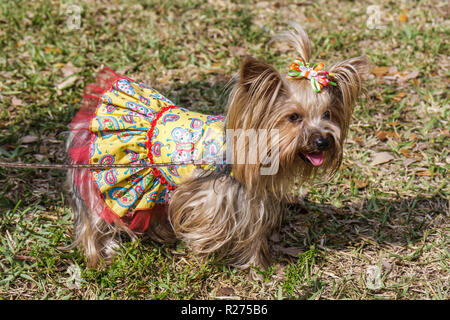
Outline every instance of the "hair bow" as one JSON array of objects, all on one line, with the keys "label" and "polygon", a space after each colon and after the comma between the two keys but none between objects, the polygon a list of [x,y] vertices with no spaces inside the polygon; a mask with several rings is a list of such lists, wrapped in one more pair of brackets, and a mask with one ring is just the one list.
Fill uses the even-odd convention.
[{"label": "hair bow", "polygon": [[312,66],[308,63],[304,61],[302,57],[299,57],[293,61],[290,66],[287,78],[290,79],[298,79],[305,78],[311,81],[312,88],[316,92],[320,92],[323,87],[329,84],[336,86],[336,83],[330,80],[328,76],[334,76],[334,74],[321,70],[325,67],[323,63],[316,64]]}]

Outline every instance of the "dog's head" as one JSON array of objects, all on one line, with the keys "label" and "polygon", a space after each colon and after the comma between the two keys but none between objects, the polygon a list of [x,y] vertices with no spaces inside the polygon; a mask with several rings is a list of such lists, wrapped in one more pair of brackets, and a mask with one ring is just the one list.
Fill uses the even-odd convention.
[{"label": "dog's head", "polygon": [[[277,131],[277,142],[274,138],[267,143],[268,154],[274,154],[274,146],[278,145],[279,170],[270,177],[264,177],[265,184],[280,185],[275,180],[290,180],[294,177],[301,177],[302,182],[319,173],[334,173],[342,163],[343,146],[348,130],[354,105],[362,90],[363,75],[367,72],[367,60],[363,57],[351,58],[335,64],[326,69],[328,85],[314,87],[309,78],[288,79],[286,75],[278,72],[275,68],[252,57],[245,57],[229,99],[227,119],[227,129],[240,130],[258,130]],[[294,46],[300,59],[308,63],[310,56],[310,40],[302,28],[295,26],[295,30],[280,34],[276,39],[286,41]],[[249,188],[258,187],[258,183],[262,179],[259,171],[262,165],[261,161],[255,164],[233,164],[234,175]],[[251,142],[243,139],[241,145],[237,144],[233,146],[235,154],[248,152]]]}]

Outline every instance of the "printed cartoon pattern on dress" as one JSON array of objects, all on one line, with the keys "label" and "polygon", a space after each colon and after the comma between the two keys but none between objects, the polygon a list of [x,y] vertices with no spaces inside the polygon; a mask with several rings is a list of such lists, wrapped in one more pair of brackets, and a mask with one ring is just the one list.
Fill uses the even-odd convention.
[{"label": "printed cartoon pattern on dress", "polygon": [[188,129],[177,127],[171,131],[172,138],[166,140],[175,142],[175,149],[172,153],[168,153],[168,155],[172,160],[172,162],[186,162],[197,159],[198,149],[196,148],[196,144],[202,136],[202,130],[191,131]]},{"label": "printed cartoon pattern on dress", "polygon": [[[90,164],[136,164],[182,162],[191,160],[214,159],[224,151],[224,118],[220,116],[210,116],[190,111],[184,108],[178,107],[158,92],[142,83],[126,78],[116,80],[109,91],[104,92],[99,98],[99,102],[95,115],[92,119],[89,128],[92,134],[90,150]],[[175,186],[191,175],[196,166],[190,165],[173,166],[152,168],[116,168],[97,170],[92,170],[92,176],[107,206],[119,217],[132,217],[135,211],[151,209],[157,204],[163,204],[170,200],[171,193]],[[204,165],[205,170],[212,167]]]}]

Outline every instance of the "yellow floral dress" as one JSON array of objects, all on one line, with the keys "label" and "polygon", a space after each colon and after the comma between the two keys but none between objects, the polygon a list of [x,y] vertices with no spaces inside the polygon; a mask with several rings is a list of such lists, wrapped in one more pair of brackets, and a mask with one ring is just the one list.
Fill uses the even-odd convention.
[{"label": "yellow floral dress", "polygon": [[[103,86],[111,85],[107,90],[99,88],[94,96],[88,94],[85,98],[97,98],[97,106],[89,112],[82,109],[79,113],[89,114],[89,148],[81,149],[90,154],[79,156],[75,162],[81,163],[80,158],[91,164],[128,164],[175,163],[169,166],[154,168],[110,168],[91,170],[91,176],[99,193],[99,197],[104,204],[102,216],[111,222],[117,218],[131,222],[136,212],[143,211],[148,217],[144,218],[145,224],[139,223],[135,230],[142,231],[148,226],[152,208],[156,205],[165,205],[170,199],[171,192],[185,179],[191,175],[196,165],[176,165],[176,163],[195,161],[216,162],[224,158],[225,151],[224,130],[224,117],[219,115],[205,115],[179,107],[153,89],[140,82],[116,74],[109,68],[110,78]],[[202,165],[206,169],[217,169],[217,165]],[[79,121],[76,116],[71,127],[76,128]]]}]

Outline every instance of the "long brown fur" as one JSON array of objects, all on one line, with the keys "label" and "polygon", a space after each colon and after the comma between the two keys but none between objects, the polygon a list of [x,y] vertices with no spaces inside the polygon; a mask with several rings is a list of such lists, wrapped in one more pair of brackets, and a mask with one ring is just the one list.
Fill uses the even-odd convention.
[{"label": "long brown fur", "polygon": [[[218,259],[236,267],[246,268],[252,265],[267,266],[270,262],[268,239],[273,231],[280,226],[282,219],[282,203],[288,196],[294,179],[301,183],[310,182],[314,176],[321,174],[330,175],[337,171],[342,161],[344,142],[348,131],[354,106],[362,90],[363,77],[367,70],[367,60],[363,57],[348,59],[330,66],[327,71],[332,72],[337,86],[326,86],[318,93],[314,92],[308,80],[289,80],[272,67],[252,57],[246,57],[242,63],[239,74],[234,78],[227,108],[226,129],[237,132],[249,130],[278,130],[279,134],[279,169],[274,175],[261,175],[261,168],[265,166],[262,159],[257,159],[256,163],[232,163],[232,176],[219,172],[207,172],[199,169],[175,190],[168,208],[168,221],[161,215],[152,221],[147,235],[159,241],[170,242],[179,239],[186,242],[195,254],[202,256],[214,256]],[[108,225],[89,209],[91,205],[82,203],[72,182],[71,185],[75,200],[75,245],[80,244],[84,247],[89,266],[97,266],[101,258],[109,259],[120,242],[117,238],[119,231],[135,236],[127,227],[119,224]],[[310,61],[311,45],[305,30],[294,24],[294,31],[285,32],[275,37],[275,41],[287,41],[305,61]],[[323,152],[324,158],[322,165],[315,167],[303,156],[318,151],[314,142],[319,137],[327,138],[331,145]],[[249,140],[238,135],[230,153],[235,157],[247,152],[251,146]],[[275,141],[268,140],[268,153],[275,152]],[[73,179],[74,171],[69,171],[69,181]]]}]

